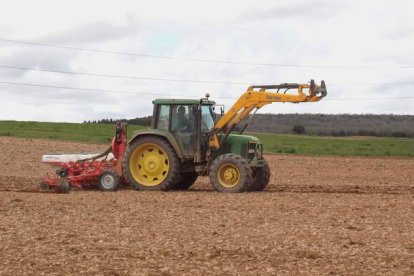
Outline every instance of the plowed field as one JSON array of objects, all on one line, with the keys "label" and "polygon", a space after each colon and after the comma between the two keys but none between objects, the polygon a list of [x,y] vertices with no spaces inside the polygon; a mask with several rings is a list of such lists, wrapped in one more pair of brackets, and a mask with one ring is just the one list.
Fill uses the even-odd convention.
[{"label": "plowed field", "polygon": [[73,191],[69,194],[37,193],[40,178],[47,172],[53,173],[54,169],[40,162],[42,154],[53,152],[102,151],[106,146],[96,145],[0,137],[0,275],[54,274],[139,275],[398,275],[414,275],[414,159],[390,158],[355,158],[266,155],[272,170],[271,183],[265,192],[237,194],[221,194],[212,190],[207,178],[200,178],[188,192],[141,192],[125,189],[111,193],[96,191]]}]

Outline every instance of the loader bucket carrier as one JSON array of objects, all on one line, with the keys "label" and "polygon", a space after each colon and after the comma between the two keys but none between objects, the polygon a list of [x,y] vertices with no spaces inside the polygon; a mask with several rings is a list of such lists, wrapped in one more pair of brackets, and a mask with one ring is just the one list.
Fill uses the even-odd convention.
[{"label": "loader bucket carrier", "polygon": [[[255,114],[257,110],[266,105],[276,102],[289,102],[293,103],[308,102],[315,102],[320,100],[328,94],[324,80],[319,86],[315,84],[314,80],[310,80],[310,84],[284,83],[277,85],[251,85],[244,94],[242,94],[229,110],[216,124],[211,135],[209,143],[211,149],[216,150],[221,146],[229,133],[233,130],[234,126],[246,118],[251,113]],[[224,130],[226,134],[223,139],[219,142],[217,134]],[[243,132],[250,120],[249,120],[242,129],[241,133]],[[291,93],[293,89],[295,93]]]}]

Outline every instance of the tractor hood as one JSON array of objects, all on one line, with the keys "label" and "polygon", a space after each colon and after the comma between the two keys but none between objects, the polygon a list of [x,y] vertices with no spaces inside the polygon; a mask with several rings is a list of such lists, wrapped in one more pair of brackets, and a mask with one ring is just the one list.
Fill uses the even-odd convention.
[{"label": "tractor hood", "polygon": [[256,142],[260,140],[257,137],[249,135],[230,134],[229,134],[225,142],[226,143],[232,143],[230,144],[239,143],[246,143],[256,141]]},{"label": "tractor hood", "polygon": [[216,151],[217,156],[221,154],[230,153],[234,153],[245,157],[249,142],[250,143],[254,143],[259,144],[260,140],[256,137],[248,135],[230,134],[229,134],[221,148]]}]

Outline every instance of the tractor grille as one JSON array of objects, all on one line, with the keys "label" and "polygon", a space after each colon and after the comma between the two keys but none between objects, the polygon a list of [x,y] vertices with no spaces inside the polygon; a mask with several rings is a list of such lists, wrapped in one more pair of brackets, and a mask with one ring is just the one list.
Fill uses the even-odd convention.
[{"label": "tractor grille", "polygon": [[255,158],[256,154],[257,143],[255,143],[249,142],[247,145],[247,149],[246,154],[247,152],[246,158],[249,160],[251,160]]},{"label": "tractor grille", "polygon": [[263,149],[263,145],[260,143],[254,142],[250,142],[246,144],[244,144],[242,145],[241,156],[245,157],[247,160],[251,160],[255,159],[259,160],[262,159]]}]

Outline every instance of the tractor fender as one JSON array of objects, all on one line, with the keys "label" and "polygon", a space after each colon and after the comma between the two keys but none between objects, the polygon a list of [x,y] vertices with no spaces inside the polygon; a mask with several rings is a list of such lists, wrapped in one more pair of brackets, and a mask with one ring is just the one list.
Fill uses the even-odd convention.
[{"label": "tractor fender", "polygon": [[134,142],[135,140],[144,136],[154,136],[163,138],[167,140],[173,148],[180,159],[184,159],[184,155],[181,148],[178,143],[175,137],[169,132],[164,130],[156,129],[147,129],[143,130],[140,130],[134,133],[134,136],[129,140],[128,145]]}]

